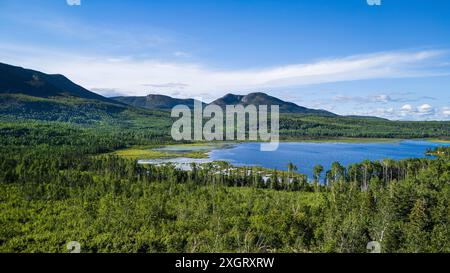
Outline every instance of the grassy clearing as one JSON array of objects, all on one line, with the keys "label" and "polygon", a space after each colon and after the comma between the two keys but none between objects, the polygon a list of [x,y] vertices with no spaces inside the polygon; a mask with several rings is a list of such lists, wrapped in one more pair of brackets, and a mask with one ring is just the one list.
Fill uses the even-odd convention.
[{"label": "grassy clearing", "polygon": [[156,150],[152,147],[132,147],[134,148],[129,148],[116,151],[111,154],[121,157],[132,159],[148,159],[171,158],[182,157],[197,158],[207,158],[207,153],[203,151],[194,151],[183,153],[171,152]]},{"label": "grassy clearing", "polygon": [[224,148],[231,143],[212,143],[198,142],[200,143],[168,145],[163,147],[147,146],[136,146],[125,149],[119,150],[111,154],[126,158],[133,159],[159,159],[183,157],[192,158],[208,158],[208,154],[211,150],[216,149]]}]

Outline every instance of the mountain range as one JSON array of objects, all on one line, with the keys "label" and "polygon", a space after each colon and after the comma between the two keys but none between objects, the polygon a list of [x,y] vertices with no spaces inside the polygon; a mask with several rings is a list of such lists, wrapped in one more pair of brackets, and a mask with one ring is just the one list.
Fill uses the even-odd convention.
[{"label": "mountain range", "polygon": [[[247,95],[242,95],[228,94],[208,104],[204,103],[204,105],[217,105],[223,108],[227,105],[241,105],[245,106],[249,105],[253,105],[257,106],[262,105],[279,105],[281,113],[290,113],[307,114],[325,116],[336,116],[336,114],[323,110],[318,110],[306,108],[290,102],[284,101],[275,97],[259,92],[255,93],[251,93]],[[163,95],[151,94],[147,96],[127,97],[112,97],[112,99],[122,103],[128,104],[132,106],[145,108],[147,109],[170,110],[175,106],[180,104],[188,106],[190,108],[194,108],[194,99],[178,99]]]},{"label": "mountain range", "polygon": [[[0,63],[0,121],[6,124],[17,124],[28,121],[35,122],[57,122],[66,125],[82,125],[89,128],[112,130],[118,130],[125,134],[121,137],[133,138],[142,134],[148,134],[149,138],[159,137],[164,138],[169,135],[173,120],[170,116],[170,109],[176,105],[183,104],[193,108],[194,99],[180,99],[162,95],[151,95],[140,97],[120,97],[108,98],[92,92],[59,74],[47,74],[42,72]],[[420,138],[448,136],[450,122],[440,121],[421,122],[393,121],[375,117],[339,116],[327,111],[306,108],[293,103],[285,101],[263,93],[253,93],[246,95],[228,94],[210,103],[223,107],[227,105],[280,105],[280,121],[281,134],[286,138],[325,137],[375,137]]]},{"label": "mountain range", "polygon": [[[167,111],[180,104],[193,108],[195,99],[181,99],[163,95],[153,94],[146,96],[127,96],[108,98],[92,92],[73,82],[64,76],[57,74],[54,75],[10,65],[6,64],[0,63],[0,91],[1,97],[0,102],[22,106],[22,111],[24,107],[23,103],[27,102],[26,108],[32,107],[36,110],[45,110],[46,107],[54,109],[50,103],[64,103],[71,102],[70,106],[83,104],[97,107],[101,109],[118,111],[131,107],[153,110],[158,110]],[[228,94],[210,103],[224,107],[227,105],[236,105],[241,104],[245,106],[251,104],[258,106],[261,105],[280,105],[280,113],[291,113],[308,114],[326,116],[337,116],[329,111],[311,109],[258,92],[245,95]]]}]

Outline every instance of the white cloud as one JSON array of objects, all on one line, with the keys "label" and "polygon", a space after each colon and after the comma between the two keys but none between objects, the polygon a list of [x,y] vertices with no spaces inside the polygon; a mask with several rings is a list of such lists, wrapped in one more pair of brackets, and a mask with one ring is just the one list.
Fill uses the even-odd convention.
[{"label": "white cloud", "polygon": [[[145,95],[150,92],[167,92],[167,86],[150,88],[145,84],[154,83],[161,86],[166,83],[182,83],[185,87],[183,92],[184,96],[189,97],[207,93],[213,97],[217,97],[231,91],[238,91],[245,92],[249,90],[276,87],[286,87],[335,82],[383,78],[393,78],[427,76],[434,75],[432,63],[435,57],[443,55],[445,51],[386,52],[364,55],[357,55],[339,58],[320,60],[308,63],[259,68],[228,70],[219,70],[197,63],[164,61],[153,59],[138,59],[128,56],[89,56],[51,50],[44,50],[0,44],[0,61],[43,71],[49,73],[62,73],[74,81],[88,88],[113,89],[129,95]],[[387,95],[381,95],[371,100],[386,102],[392,99]]]},{"label": "white cloud", "polygon": [[410,104],[405,104],[407,105],[403,105],[401,109],[401,110],[411,112],[413,108]]},{"label": "white cloud", "polygon": [[358,115],[371,115],[396,120],[449,120],[450,116],[450,107],[442,107],[441,111],[437,111],[432,105],[428,104],[423,104],[416,107],[410,104],[406,104],[399,108],[392,107],[386,108],[378,108],[374,110],[363,111]]},{"label": "white cloud", "polygon": [[418,107],[417,108],[417,113],[420,115],[430,115],[434,114],[435,111],[433,107],[429,104],[424,104]]},{"label": "white cloud", "polygon": [[402,117],[407,117],[411,116],[414,112],[416,110],[414,110],[412,105],[408,104],[404,105],[403,105],[399,111],[399,115]]},{"label": "white cloud", "polygon": [[441,111],[443,116],[448,117],[450,117],[450,107],[443,107]]}]

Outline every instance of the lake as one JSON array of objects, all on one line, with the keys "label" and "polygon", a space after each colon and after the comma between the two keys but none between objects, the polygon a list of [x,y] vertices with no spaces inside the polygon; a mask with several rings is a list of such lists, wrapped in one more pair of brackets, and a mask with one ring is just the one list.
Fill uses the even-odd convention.
[{"label": "lake", "polygon": [[367,159],[374,161],[389,158],[396,160],[408,158],[420,158],[425,157],[426,148],[432,148],[440,146],[449,146],[450,144],[416,140],[405,140],[403,141],[388,143],[336,143],[324,142],[320,143],[298,142],[280,143],[279,150],[272,152],[264,152],[260,151],[260,143],[246,143],[238,144],[230,148],[212,150],[209,154],[210,160],[217,161],[215,160],[227,161],[236,166],[259,166],[267,168],[282,170],[286,170],[289,162],[294,163],[298,168],[298,172],[306,174],[311,178],[313,167],[318,164],[323,165],[326,170],[330,168],[331,164],[336,161],[340,162],[343,166],[363,161]]}]

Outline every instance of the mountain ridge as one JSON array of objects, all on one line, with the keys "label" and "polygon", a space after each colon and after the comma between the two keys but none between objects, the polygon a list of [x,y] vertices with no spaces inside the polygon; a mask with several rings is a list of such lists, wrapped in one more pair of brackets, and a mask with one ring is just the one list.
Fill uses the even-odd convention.
[{"label": "mountain ridge", "polygon": [[337,116],[337,115],[328,111],[323,110],[319,109],[312,109],[297,105],[297,104],[279,99],[279,98],[272,96],[262,92],[256,92],[245,95],[237,95],[230,93],[214,101],[209,104],[214,104],[223,107],[227,105],[231,105],[242,104],[243,106],[250,105],[279,105],[281,113],[290,113],[309,114],[313,114],[331,116]]},{"label": "mountain ridge", "polygon": [[185,105],[190,108],[194,108],[195,99],[185,99],[175,98],[165,95],[154,94],[150,94],[146,96],[125,96],[111,97],[111,99],[123,103],[136,107],[144,108],[149,109],[164,110],[168,110],[172,109],[175,105]]},{"label": "mountain ridge", "polygon": [[38,71],[24,68],[3,63],[0,63],[0,94],[21,94],[30,96],[43,98],[60,97],[72,97],[95,100],[111,103],[117,103],[117,102],[90,91],[79,85],[73,82],[63,75],[59,74],[48,74]]},{"label": "mountain ridge", "polygon": [[[209,104],[203,103],[205,105],[217,105],[223,108],[227,105],[236,105],[240,104],[246,106],[251,104],[256,106],[263,105],[280,105],[280,113],[318,114],[316,115],[334,116],[338,116],[335,114],[324,110],[312,109],[300,106],[294,103],[285,101],[261,92],[257,92],[253,93],[250,93],[246,95],[237,95],[230,93],[222,97],[215,100]],[[111,99],[137,107],[141,107],[149,109],[169,110],[175,106],[181,104],[188,106],[189,108],[193,108],[194,104],[194,99],[184,99],[174,98],[166,95],[152,94],[145,96],[139,96],[129,97],[125,96],[117,97],[111,97]]]}]

